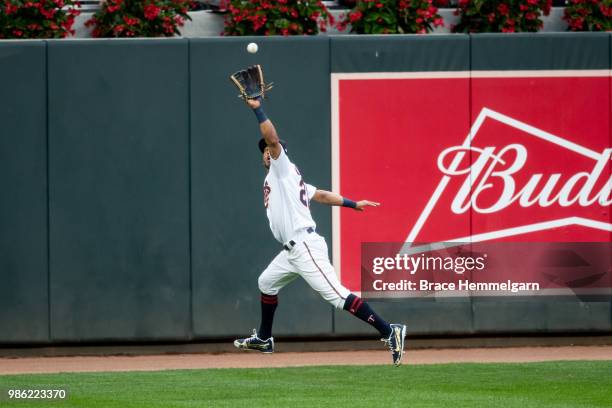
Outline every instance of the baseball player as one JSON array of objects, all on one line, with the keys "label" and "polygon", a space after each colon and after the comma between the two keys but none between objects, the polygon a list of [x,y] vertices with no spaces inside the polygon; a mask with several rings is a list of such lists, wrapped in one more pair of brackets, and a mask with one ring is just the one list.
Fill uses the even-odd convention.
[{"label": "baseball player", "polygon": [[273,124],[265,115],[262,105],[262,98],[247,99],[248,105],[256,115],[261,133],[263,137],[259,140],[259,148],[263,156],[263,164],[267,171],[263,187],[265,207],[270,227],[275,238],[283,248],[258,278],[258,285],[261,292],[261,320],[259,331],[253,330],[253,336],[235,340],[234,344],[237,348],[270,353],[274,352],[274,340],[272,336],[272,327],[274,314],[278,304],[278,292],[291,281],[300,276],[327,301],[337,308],[345,310],[376,328],[391,351],[394,365],[399,365],[402,360],[406,330],[406,326],[402,324],[390,324],[376,314],[368,304],[341,285],[329,260],[327,245],[323,237],[316,233],[316,225],[310,213],[310,204],[311,200],[324,204],[348,207],[358,211],[364,211],[366,207],[377,207],[379,203],[363,200],[356,202],[329,191],[320,190],[305,182],[299,170],[288,158],[286,142],[280,140]]}]

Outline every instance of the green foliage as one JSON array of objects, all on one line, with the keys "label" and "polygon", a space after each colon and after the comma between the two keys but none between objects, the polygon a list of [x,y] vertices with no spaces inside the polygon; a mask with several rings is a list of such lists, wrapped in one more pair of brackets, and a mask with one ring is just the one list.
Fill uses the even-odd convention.
[{"label": "green foliage", "polygon": [[338,25],[338,29],[343,32],[350,23],[352,33],[367,34],[381,34],[416,33],[422,34],[432,31],[434,27],[443,25],[443,20],[438,13],[438,9],[432,5],[432,0],[359,0],[355,6]]},{"label": "green foliage", "polygon": [[234,36],[253,35],[315,35],[320,31],[325,32],[328,24],[334,24],[334,19],[320,0],[309,1],[293,0],[228,0],[223,4],[228,11],[225,18],[224,27],[224,35]]},{"label": "green foliage", "polygon": [[569,24],[568,30],[575,31],[612,31],[612,0],[568,0],[564,13],[564,18]]},{"label": "green foliage", "polygon": [[75,17],[81,13],[77,9],[80,5],[79,1],[69,0],[40,0],[36,1],[12,0],[0,0],[0,38],[32,39],[39,38],[62,38],[75,33],[72,29]]},{"label": "green foliage", "polygon": [[459,0],[458,7],[454,14],[460,16],[460,22],[453,28],[454,32],[474,33],[491,32],[535,32],[542,28],[543,22],[540,17],[544,15],[549,15],[552,5],[552,0]]},{"label": "green foliage", "polygon": [[100,4],[101,8],[86,22],[86,26],[93,27],[92,36],[97,37],[158,37],[180,35],[178,28],[184,25],[185,20],[192,20],[187,13],[192,4],[191,0],[108,0]]}]

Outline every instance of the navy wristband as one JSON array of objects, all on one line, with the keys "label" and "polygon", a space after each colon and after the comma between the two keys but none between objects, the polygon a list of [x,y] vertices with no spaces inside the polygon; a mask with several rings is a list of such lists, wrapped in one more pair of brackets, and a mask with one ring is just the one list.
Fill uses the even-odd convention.
[{"label": "navy wristband", "polygon": [[268,119],[261,105],[258,108],[254,109],[253,110],[257,118],[258,122],[260,124],[264,122]]},{"label": "navy wristband", "polygon": [[343,201],[342,206],[346,207],[355,208],[357,207],[357,203],[349,199],[343,197]]}]

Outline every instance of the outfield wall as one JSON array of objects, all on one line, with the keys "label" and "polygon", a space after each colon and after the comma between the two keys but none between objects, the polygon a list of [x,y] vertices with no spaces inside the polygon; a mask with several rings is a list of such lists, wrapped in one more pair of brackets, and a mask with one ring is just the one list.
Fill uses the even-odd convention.
[{"label": "outfield wall", "polygon": [[[0,210],[0,344],[126,341],[186,341],[246,335],[259,321],[258,275],[280,249],[271,236],[262,206],[261,184],[264,175],[256,145],[259,136],[255,120],[236,96],[227,74],[251,64],[260,63],[275,86],[265,107],[309,183],[324,189],[332,189],[332,75],[354,73],[463,72],[517,70],[611,70],[611,36],[607,34],[567,34],[443,36],[355,36],[300,38],[235,38],[0,42],[0,74],[4,80],[0,92],[4,109],[0,110],[0,176],[3,188]],[[612,305],[610,293],[596,297],[499,298],[483,297],[402,299],[371,303],[387,319],[407,322],[413,335],[516,333],[611,332]],[[275,325],[276,336],[371,335],[374,331],[345,313],[335,311],[299,279],[281,292]],[[465,109],[465,128],[472,122],[471,101],[474,91],[468,80],[462,100],[452,101],[440,94],[440,122],[451,109]],[[313,204],[318,229],[332,249],[332,211]],[[610,119],[612,86],[609,73],[607,97],[595,102],[609,114],[601,119],[612,143]],[[256,56],[245,53],[245,45],[257,40],[261,48]],[[560,99],[547,106],[571,116]],[[369,161],[375,152],[367,151],[362,160]],[[407,138],[407,145],[425,142]]]}]

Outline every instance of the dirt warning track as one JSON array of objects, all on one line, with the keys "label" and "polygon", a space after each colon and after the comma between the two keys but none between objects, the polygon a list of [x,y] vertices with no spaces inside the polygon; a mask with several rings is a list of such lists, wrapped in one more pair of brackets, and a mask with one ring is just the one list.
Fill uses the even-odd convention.
[{"label": "dirt warning track", "polygon": [[[34,373],[121,371],[149,371],[183,369],[228,368],[257,368],[326,365],[376,365],[391,364],[391,357],[388,351],[361,350],[357,351],[306,352],[279,352],[268,355],[252,352],[238,352],[219,354],[182,354],[131,356],[52,357],[0,358],[0,375]],[[572,346],[570,347],[539,347],[448,349],[407,350],[402,364],[418,364],[508,362],[526,362],[568,360],[612,360],[612,346]]]}]

